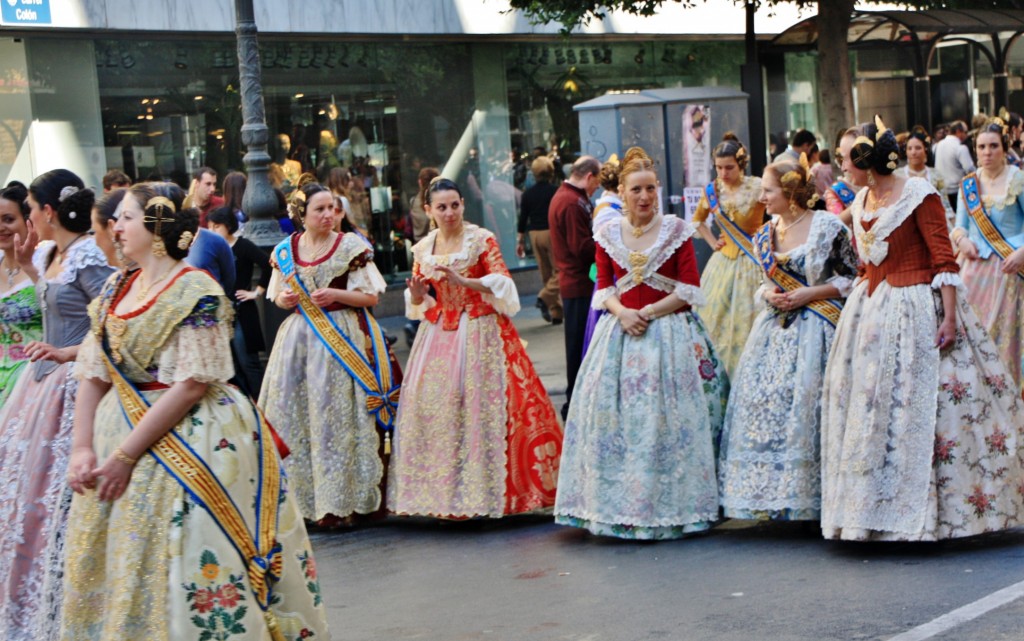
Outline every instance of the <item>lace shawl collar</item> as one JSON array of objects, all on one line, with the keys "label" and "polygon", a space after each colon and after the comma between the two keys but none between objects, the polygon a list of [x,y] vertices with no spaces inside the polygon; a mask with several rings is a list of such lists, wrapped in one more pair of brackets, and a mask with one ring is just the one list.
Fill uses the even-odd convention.
[{"label": "lace shawl collar", "polygon": [[[647,256],[641,273],[643,281],[654,281],[657,270],[673,255],[678,248],[696,232],[694,226],[683,219],[673,216],[663,216],[658,236],[653,244],[644,251],[634,252],[625,246],[622,239],[622,222],[614,222],[603,226],[595,236],[595,240],[622,269],[631,273],[633,268],[630,259],[630,254],[638,253]],[[618,285],[620,292],[629,290],[636,284],[632,277],[621,278]]]},{"label": "lace shawl collar", "polygon": [[731,219],[737,216],[746,216],[757,203],[759,197],[761,184],[760,178],[745,175],[742,185],[731,194],[727,194],[720,179],[716,178],[714,182],[716,194],[718,195],[720,210]]},{"label": "lace shawl collar", "polygon": [[86,237],[70,246],[65,254],[61,273],[52,279],[46,279],[44,275],[51,258],[56,251],[56,243],[52,241],[43,241],[34,251],[32,261],[34,266],[44,281],[60,284],[69,284],[75,281],[79,270],[90,266],[109,267],[106,256],[96,244],[93,238]]},{"label": "lace shawl collar", "polygon": [[[927,196],[938,193],[930,182],[922,178],[910,177],[907,181],[898,200],[891,205],[878,209],[870,215],[863,210],[868,190],[863,188],[858,194],[851,207],[853,215],[853,224],[859,254],[862,260],[877,265],[881,264],[887,257],[889,246],[885,239],[911,215]],[[876,220],[870,230],[866,231],[861,222],[865,220]]]},{"label": "lace shawl collar", "polygon": [[475,265],[487,248],[487,240],[494,237],[493,233],[474,224],[466,223],[464,227],[462,248],[458,251],[450,254],[438,256],[433,255],[433,249],[439,231],[435,229],[412,247],[415,262],[419,263],[421,274],[428,279],[434,278],[437,272],[437,266],[447,266],[457,271],[461,272]]},{"label": "lace shawl collar", "polygon": [[821,275],[830,256],[836,236],[846,229],[837,216],[826,211],[815,211],[808,234],[807,238],[803,244],[785,253],[776,252],[777,256],[793,260],[805,254],[805,276],[808,283],[818,283]]}]

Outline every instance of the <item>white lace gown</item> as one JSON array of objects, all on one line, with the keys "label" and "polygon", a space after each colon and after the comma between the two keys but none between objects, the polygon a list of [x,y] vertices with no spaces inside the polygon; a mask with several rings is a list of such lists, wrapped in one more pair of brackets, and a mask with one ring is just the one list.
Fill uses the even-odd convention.
[{"label": "white lace gown", "polygon": [[[268,364],[258,404],[290,449],[292,454],[283,462],[289,478],[289,489],[295,497],[304,518],[317,521],[330,514],[338,517],[372,513],[380,508],[382,499],[380,484],[383,478],[384,466],[380,455],[381,439],[373,416],[367,412],[365,392],[329,353],[300,314],[295,313],[285,320],[278,331]],[[382,293],[387,285],[372,261],[372,252],[357,235],[349,233],[338,236],[338,242],[325,257],[311,263],[300,261],[295,243],[293,249],[297,273],[310,291],[329,286],[372,294]],[[366,339],[360,324],[360,312],[349,307],[328,312],[341,329],[359,345]],[[266,293],[271,300],[287,285],[276,267]],[[291,238],[297,244],[298,234]]]},{"label": "white lace gown", "polygon": [[[756,319],[732,383],[723,432],[719,464],[719,489],[724,515],[731,518],[786,520],[818,520],[821,506],[820,447],[821,390],[835,327],[806,307],[788,314],[766,305],[762,296],[765,290],[776,286],[766,280],[757,295],[762,310]],[[841,299],[850,293],[856,273],[856,258],[849,232],[834,214],[822,211],[814,214],[806,242],[786,253],[776,253],[776,261],[804,277],[809,286],[832,284],[839,290]]]},{"label": "white lace gown", "polygon": [[[934,340],[944,311],[938,289],[945,285],[962,286],[956,272],[943,268],[931,283],[896,287],[883,280],[869,293],[869,279],[860,281],[848,299],[836,331],[825,379],[822,415],[822,528],[825,538],[856,540],[934,540],[967,536],[1017,526],[1024,514],[1024,464],[1020,438],[1024,416],[1010,375],[1000,361],[995,347],[959,290],[957,297],[957,332],[954,346],[940,352]],[[858,251],[863,262],[879,266],[889,255],[888,237],[903,225],[922,225],[917,216],[942,216],[937,205],[925,207],[924,198],[937,193],[927,181],[911,177],[896,202],[869,214],[864,211],[865,189],[852,204]],[[932,263],[952,264],[952,247],[929,247]]]}]

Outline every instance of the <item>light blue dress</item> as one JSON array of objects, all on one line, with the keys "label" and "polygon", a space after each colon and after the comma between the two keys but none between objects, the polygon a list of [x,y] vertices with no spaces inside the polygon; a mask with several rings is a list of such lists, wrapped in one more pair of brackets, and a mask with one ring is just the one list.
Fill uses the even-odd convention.
[{"label": "light blue dress", "polygon": [[[785,313],[764,304],[762,292],[775,285],[766,281],[757,296],[765,307],[757,316],[734,377],[724,426],[719,464],[719,489],[724,515],[733,519],[816,520],[820,517],[821,495],[820,470],[820,422],[822,385],[835,327],[807,308]],[[810,285],[833,284],[845,298],[851,288],[856,274],[856,257],[847,228],[831,212],[816,212],[805,243],[785,254],[776,253],[777,261],[791,271],[800,274]]]}]

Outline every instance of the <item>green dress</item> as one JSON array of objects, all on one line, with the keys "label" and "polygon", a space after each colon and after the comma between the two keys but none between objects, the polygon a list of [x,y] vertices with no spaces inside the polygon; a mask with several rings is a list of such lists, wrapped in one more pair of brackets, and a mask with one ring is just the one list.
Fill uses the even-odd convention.
[{"label": "green dress", "polygon": [[30,362],[23,349],[30,341],[41,340],[43,331],[42,314],[35,297],[35,286],[27,280],[24,285],[0,298],[0,408],[4,405],[19,377]]}]

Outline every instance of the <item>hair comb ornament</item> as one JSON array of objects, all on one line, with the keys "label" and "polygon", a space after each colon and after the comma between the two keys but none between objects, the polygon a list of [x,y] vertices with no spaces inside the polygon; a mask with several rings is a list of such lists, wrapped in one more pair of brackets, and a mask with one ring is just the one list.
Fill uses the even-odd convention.
[{"label": "hair comb ornament", "polygon": [[70,185],[62,188],[59,195],[58,200],[59,202],[63,202],[69,197],[77,193],[80,190],[76,186]]},{"label": "hair comb ornament", "polygon": [[810,167],[806,152],[801,152],[799,160],[799,164],[805,171],[809,171]]},{"label": "hair comb ornament", "polygon": [[177,244],[178,249],[183,250],[188,250],[190,247],[194,238],[194,234],[190,231],[186,230],[187,231],[183,232]]},{"label": "hair comb ornament", "polygon": [[877,113],[874,117],[874,121],[877,130],[875,136],[876,141],[880,139],[888,130],[888,129],[881,118]]}]

